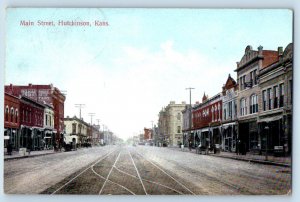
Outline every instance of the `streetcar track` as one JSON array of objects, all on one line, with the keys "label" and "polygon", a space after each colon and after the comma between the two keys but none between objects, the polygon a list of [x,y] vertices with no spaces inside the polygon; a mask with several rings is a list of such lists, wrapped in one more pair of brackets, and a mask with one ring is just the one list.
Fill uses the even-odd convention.
[{"label": "streetcar track", "polygon": [[[137,195],[129,189],[122,185],[111,180],[108,180],[108,182],[112,183],[124,189],[132,194],[133,195]],[[104,177],[96,172],[93,168],[93,167],[92,165],[91,169],[95,175],[96,175],[101,178],[105,180],[105,177]]]},{"label": "streetcar track", "polygon": [[[160,183],[145,179],[142,178],[142,180],[147,182],[161,186],[171,190],[178,193],[178,194],[183,195],[184,195],[183,193],[170,187],[166,185],[160,184]],[[138,177],[128,173],[119,169],[120,168],[115,167],[116,170],[122,173],[132,177],[138,179]]]},{"label": "streetcar track", "polygon": [[112,170],[113,170],[114,166],[118,160],[120,155],[121,151],[120,151],[114,163],[107,176],[103,185],[102,186],[102,187],[99,192],[99,195],[102,193],[103,189],[105,186],[108,179],[111,174]]},{"label": "streetcar track", "polygon": [[52,193],[50,194],[53,195],[62,189],[73,181],[81,175],[90,169],[91,167],[100,162],[110,155],[112,153],[116,151],[117,149],[114,150],[108,153],[103,156],[98,160],[90,166],[89,166],[82,171],[70,180],[57,189]]},{"label": "streetcar track", "polygon": [[176,182],[182,187],[193,195],[197,195],[195,193],[188,188],[173,177],[165,171],[162,169],[157,165],[151,161],[145,158],[143,155],[139,154],[139,152],[135,151],[137,154],[150,163],[160,170]]},{"label": "streetcar track", "polygon": [[143,183],[138,170],[133,159],[131,154],[129,150],[128,152],[129,154],[134,166],[139,178],[143,188],[146,195],[148,195],[148,194]]}]

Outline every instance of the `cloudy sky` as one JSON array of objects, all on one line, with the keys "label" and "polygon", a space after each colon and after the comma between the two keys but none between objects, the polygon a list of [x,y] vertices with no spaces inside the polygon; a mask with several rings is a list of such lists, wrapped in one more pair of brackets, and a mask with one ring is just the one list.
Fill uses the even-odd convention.
[{"label": "cloudy sky", "polygon": [[[7,23],[5,84],[23,85],[28,83],[39,84],[52,84],[62,90],[67,92],[67,98],[65,104],[65,116],[79,116],[79,110],[74,105],[78,103],[85,103],[82,113],[83,119],[90,123],[89,113],[93,112],[97,115],[92,120],[98,119],[117,135],[123,138],[138,134],[145,127],[151,127],[151,121],[157,122],[159,111],[171,101],[178,103],[184,101],[189,102],[189,92],[184,88],[189,87],[196,88],[192,92],[192,103],[201,99],[204,92],[211,96],[219,93],[229,74],[236,78],[236,62],[240,60],[247,45],[251,45],[255,50],[260,45],[269,50],[277,50],[278,46],[286,47],[292,40],[292,12],[288,10],[248,10],[240,9],[234,10],[182,9],[31,9],[10,9],[7,13]],[[44,27],[35,25],[30,27],[20,26],[20,20],[41,21],[53,21],[57,24],[58,20],[71,21],[88,21],[92,23],[96,20],[109,22],[109,26],[103,27],[66,27],[58,26]]]}]

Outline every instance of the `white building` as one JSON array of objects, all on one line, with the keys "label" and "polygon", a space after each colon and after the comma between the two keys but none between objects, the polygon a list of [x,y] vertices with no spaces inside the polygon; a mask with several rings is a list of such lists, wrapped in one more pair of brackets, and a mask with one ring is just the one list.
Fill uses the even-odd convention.
[{"label": "white building", "polygon": [[183,102],[181,104],[177,104],[173,101],[171,101],[169,105],[165,108],[166,115],[167,135],[168,144],[171,146],[177,146],[181,143],[183,142],[183,138],[182,127],[183,123],[182,121],[183,117],[182,116],[182,112],[185,108],[187,103]]}]

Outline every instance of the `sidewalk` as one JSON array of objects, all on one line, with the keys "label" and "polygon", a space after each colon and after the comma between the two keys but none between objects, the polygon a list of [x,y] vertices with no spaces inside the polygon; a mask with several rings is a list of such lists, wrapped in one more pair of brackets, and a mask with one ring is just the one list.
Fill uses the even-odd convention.
[{"label": "sidewalk", "polygon": [[30,154],[27,153],[23,156],[24,155],[20,155],[18,151],[13,151],[11,155],[9,155],[6,153],[4,153],[4,160],[7,161],[5,160],[10,160],[24,158],[29,158],[39,156],[53,154],[60,152],[61,151],[54,152],[53,148],[52,150],[47,150],[35,151],[31,151]]},{"label": "sidewalk", "polygon": [[[271,155],[268,156],[268,160],[265,159],[267,158],[263,155],[257,155],[248,153],[245,155],[237,155],[236,153],[230,152],[220,152],[219,154],[215,154],[211,153],[207,155],[210,156],[211,156],[223,158],[227,158],[237,160],[246,161],[256,163],[264,164],[269,165],[273,165],[287,167],[291,167],[291,156],[285,157],[275,157]],[[169,147],[167,148],[174,149],[179,150],[179,151],[195,153],[196,155],[196,151],[195,149],[191,149],[191,151],[187,148],[182,149],[178,147]],[[198,155],[203,155],[201,154],[197,154]]]}]

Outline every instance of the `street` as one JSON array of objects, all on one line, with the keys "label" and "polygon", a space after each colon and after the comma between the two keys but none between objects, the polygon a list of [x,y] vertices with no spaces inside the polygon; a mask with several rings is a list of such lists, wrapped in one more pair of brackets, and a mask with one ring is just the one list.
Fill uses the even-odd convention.
[{"label": "street", "polygon": [[291,168],[258,164],[235,160],[215,157],[207,155],[199,155],[174,149],[158,147],[142,146],[107,146],[103,147],[95,147],[87,149],[80,149],[76,151],[53,154],[45,156],[23,159],[4,161],[4,189],[7,194],[77,194],[110,195],[229,195],[253,195],[262,194],[266,195],[273,194],[288,194],[291,189]]}]

